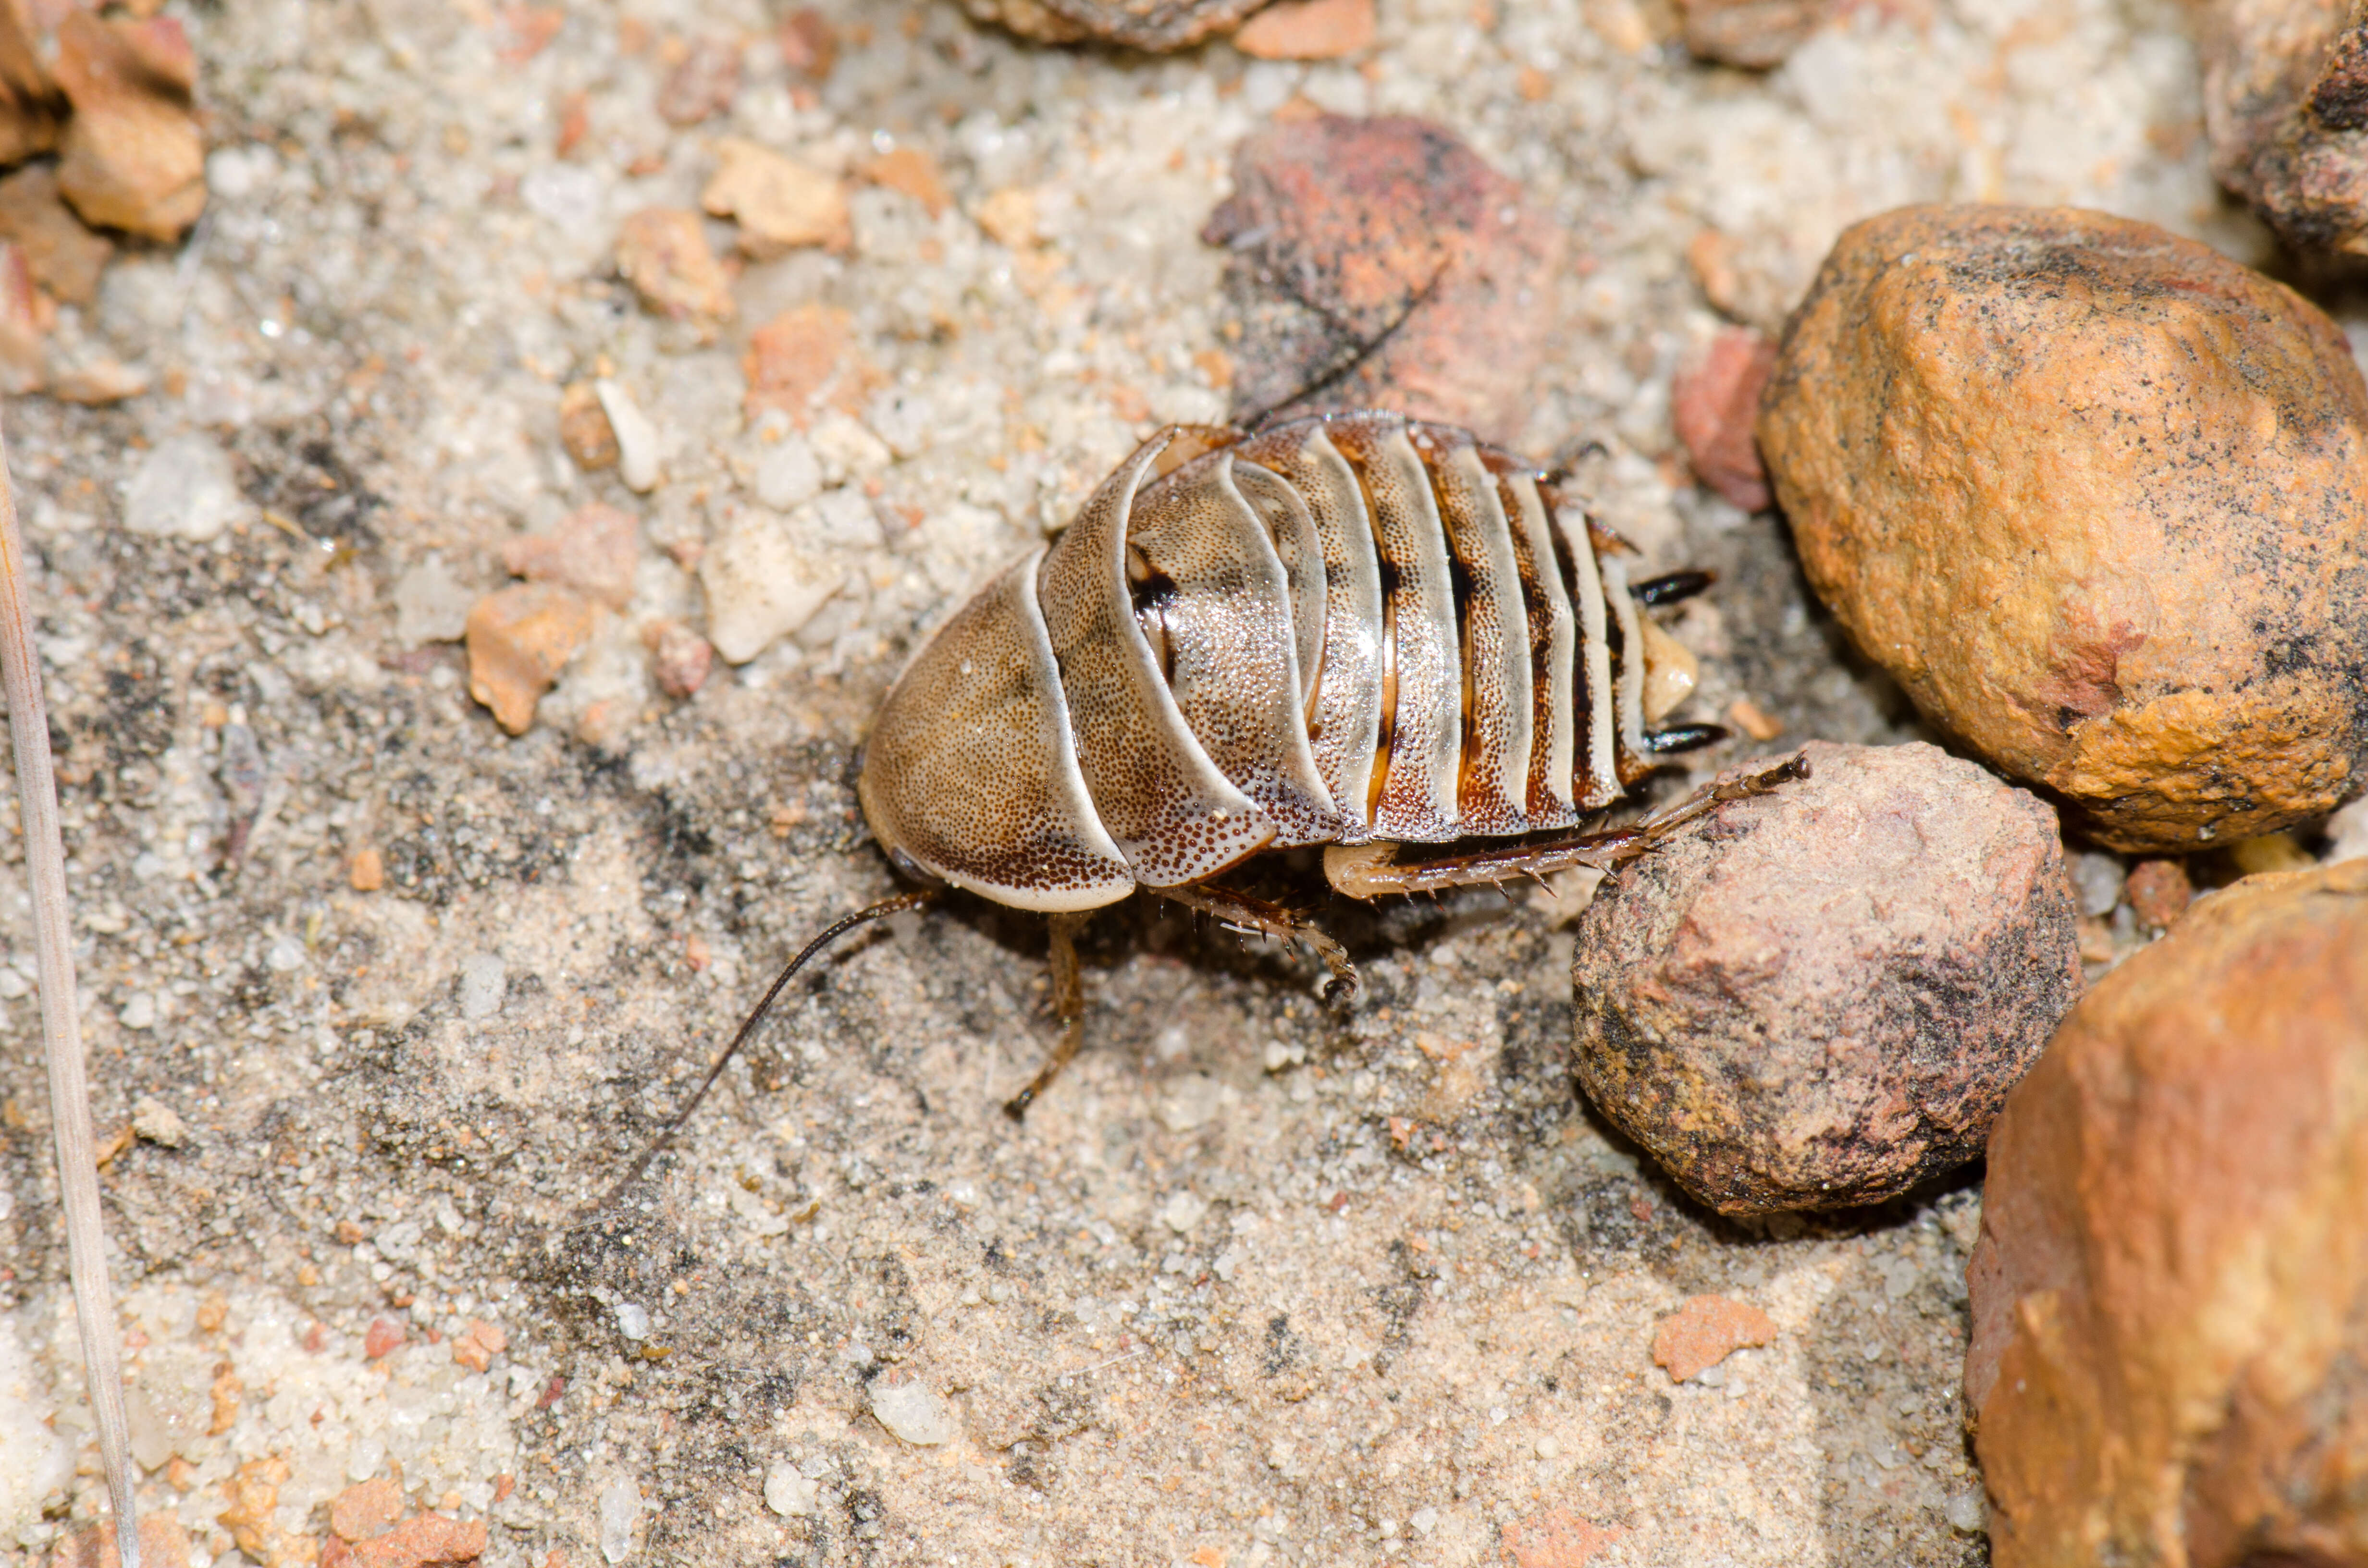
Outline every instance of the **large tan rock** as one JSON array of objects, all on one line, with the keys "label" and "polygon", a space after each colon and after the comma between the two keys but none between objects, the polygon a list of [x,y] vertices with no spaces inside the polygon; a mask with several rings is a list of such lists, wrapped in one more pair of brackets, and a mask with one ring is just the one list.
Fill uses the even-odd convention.
[{"label": "large tan rock", "polygon": [[1992,1508],[1991,1537],[1997,1568],[2101,1563],[2189,1568],[2368,1562],[2368,860],[2249,878],[2198,903],[2167,938],[2127,960],[2082,1001],[2008,1103],[1990,1141],[1982,1235],[1968,1272],[1974,1320],[1964,1388]]},{"label": "large tan rock", "polygon": [[2261,835],[2326,813],[2359,789],[2368,710],[2368,394],[2340,332],[2291,290],[2150,225],[2071,210],[1927,206],[1893,211],[1847,231],[1787,328],[1760,410],[1759,441],[1810,578],[1867,653],[1896,677],[1924,713],[2009,773],[2056,790],[2102,842],[2127,850],[2174,850]]}]

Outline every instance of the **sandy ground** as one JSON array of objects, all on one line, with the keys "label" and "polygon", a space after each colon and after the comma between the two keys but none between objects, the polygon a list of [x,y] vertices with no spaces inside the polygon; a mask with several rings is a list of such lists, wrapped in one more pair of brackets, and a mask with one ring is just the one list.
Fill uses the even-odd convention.
[{"label": "sandy ground", "polygon": [[[922,628],[1068,511],[1151,422],[1221,416],[1222,258],[1197,241],[1238,138],[1286,103],[1428,116],[1459,131],[1574,233],[1576,263],[1536,322],[1554,348],[1525,437],[1541,455],[1606,443],[1589,483],[1654,565],[1713,564],[1726,580],[1676,627],[1706,658],[1702,714],[1747,694],[1798,734],[1874,741],[1916,733],[1805,599],[1779,530],[1692,488],[1668,430],[1671,369],[1716,323],[1695,272],[1714,262],[1731,312],[1772,325],[1842,223],[1907,199],[1986,198],[2100,205],[2260,254],[2203,173],[2193,54],[2169,4],[1992,0],[1864,6],[1764,78],[1692,65],[1631,0],[1383,0],[1381,45],[1360,62],[1256,64],[1223,44],[1160,62],[1021,46],[942,5],[834,6],[844,47],[826,85],[800,92],[756,4],[573,6],[546,48],[517,61],[518,13],[438,0],[267,0],[187,11],[210,110],[213,206],[185,247],[130,254],[61,333],[148,368],[158,390],[106,411],[22,399],[7,410],[50,660],[101,1133],[142,1120],[106,1174],[148,1506],[177,1517],[197,1565],[248,1562],[217,1518],[239,1467],[286,1462],[258,1556],[308,1562],[342,1487],[396,1473],[412,1504],[490,1521],[486,1563],[1087,1563],[1964,1564],[1987,1557],[1954,1393],[1976,1193],[1968,1181],[1873,1213],[1741,1230],[1691,1209],[1575,1098],[1566,1065],[1568,932],[1543,897],[1342,915],[1369,988],[1346,1019],[1315,1005],[1310,968],[1145,904],[1099,917],[1088,946],[1092,1048],[1021,1131],[996,1110],[1051,1040],[1037,923],[973,903],[849,948],[626,1205],[594,1208],[774,962],[827,920],[893,888],[855,809],[849,767],[868,714]],[[101,1506],[66,1313],[20,879],[0,883],[0,1538],[30,1558]],[[943,167],[951,207],[858,183],[851,253],[803,252],[740,273],[738,320],[709,332],[641,312],[610,259],[619,218],[645,204],[692,205],[727,132],[836,168],[905,145]],[[502,580],[497,545],[596,498],[644,520],[637,588],[516,741],[468,699],[452,610]],[[679,704],[655,687],[640,631],[664,616],[702,624],[702,585],[677,562],[750,520],[767,456],[803,438],[828,489],[790,517],[803,581],[835,587],[805,629]],[[859,412],[802,437],[741,417],[746,330],[807,301],[846,310],[878,382]],[[119,525],[130,481],[190,433],[231,456],[245,498],[211,542],[133,536]],[[557,439],[561,384],[610,372],[656,423],[665,479],[646,496],[575,470]],[[1648,1359],[1656,1320],[1709,1290],[1767,1311],[1778,1337],[1681,1386]],[[670,40],[740,40],[744,83],[728,116],[677,131],[652,108]],[[1009,249],[970,215],[1005,190],[1028,192],[1041,243]],[[564,95],[583,92],[592,131],[574,161],[552,155]],[[378,850],[386,886],[352,892],[347,864]]]}]

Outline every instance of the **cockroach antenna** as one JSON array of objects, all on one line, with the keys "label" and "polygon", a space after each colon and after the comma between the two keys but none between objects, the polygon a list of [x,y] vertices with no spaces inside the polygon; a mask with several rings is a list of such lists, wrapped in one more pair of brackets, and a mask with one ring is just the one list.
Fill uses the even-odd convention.
[{"label": "cockroach antenna", "polygon": [[842,918],[815,937],[785,966],[710,1067],[685,1104],[672,1116],[655,1141],[603,1199],[602,1208],[613,1207],[672,1142],[716,1083],[723,1071],[766,1018],[790,983],[814,958],[840,937],[860,926],[936,903],[944,890],[932,888],[899,894]]},{"label": "cockroach antenna", "polygon": [[5,427],[0,427],[0,688],[5,687],[32,908],[43,1041],[68,1250],[68,1267],[121,1568],[140,1568],[140,1547],[116,1319],[106,1266],[99,1191],[72,949],[72,925],[45,703],[25,583],[24,559],[6,456]]}]

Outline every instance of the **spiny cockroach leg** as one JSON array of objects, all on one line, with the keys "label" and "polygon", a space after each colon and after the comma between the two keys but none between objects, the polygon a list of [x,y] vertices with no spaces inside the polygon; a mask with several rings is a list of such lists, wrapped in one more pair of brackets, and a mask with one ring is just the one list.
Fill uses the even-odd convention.
[{"label": "spiny cockroach leg", "polygon": [[1214,916],[1235,930],[1272,937],[1306,946],[1329,971],[1320,997],[1327,1006],[1345,1006],[1353,1001],[1360,983],[1355,968],[1345,949],[1304,914],[1211,884],[1155,889],[1158,895]]},{"label": "spiny cockroach leg", "polygon": [[1568,838],[1523,844],[1413,863],[1398,863],[1394,857],[1402,846],[1383,843],[1326,851],[1325,873],[1337,892],[1363,900],[1496,882],[1508,874],[1526,873],[1542,878],[1553,872],[1584,867],[1609,871],[1643,856],[1720,804],[1768,793],[1784,782],[1807,778],[1810,766],[1804,754],[1774,767],[1739,778],[1706,785],[1667,811],[1619,828]]},{"label": "spiny cockroach leg", "polygon": [[1053,914],[1049,917],[1053,1008],[1063,1024],[1063,1039],[1029,1084],[1004,1105],[1005,1113],[1016,1121],[1023,1119],[1029,1108],[1082,1048],[1084,1000],[1081,968],[1075,945],[1075,934],[1083,926],[1084,916],[1074,914]]}]

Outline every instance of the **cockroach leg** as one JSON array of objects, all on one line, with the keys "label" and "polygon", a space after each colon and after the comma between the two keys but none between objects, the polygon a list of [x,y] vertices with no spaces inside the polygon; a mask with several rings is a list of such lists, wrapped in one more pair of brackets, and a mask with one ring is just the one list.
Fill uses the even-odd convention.
[{"label": "cockroach leg", "polygon": [[1706,785],[1667,811],[1622,827],[1567,838],[1519,844],[1404,864],[1395,858],[1403,845],[1381,844],[1326,849],[1325,872],[1334,889],[1347,896],[1369,901],[1383,895],[1407,895],[1481,884],[1500,885],[1508,880],[1526,876],[1541,879],[1557,871],[1583,867],[1610,871],[1649,852],[1720,804],[1768,793],[1784,782],[1807,778],[1810,767],[1804,754],[1776,767],[1741,778]]},{"label": "cockroach leg", "polygon": [[1263,935],[1305,946],[1326,967],[1329,974],[1321,993],[1322,1000],[1328,1006],[1346,1006],[1352,1003],[1360,984],[1355,967],[1339,942],[1320,928],[1309,915],[1210,883],[1154,889],[1156,894],[1213,916],[1230,928],[1246,935]]},{"label": "cockroach leg", "polygon": [[1083,1041],[1084,999],[1081,968],[1075,945],[1075,934],[1083,926],[1084,916],[1074,914],[1053,914],[1049,917],[1053,1008],[1063,1026],[1062,1040],[1029,1084],[1004,1105],[1005,1113],[1015,1121],[1022,1120],[1030,1108],[1080,1050]]}]

